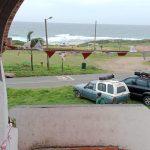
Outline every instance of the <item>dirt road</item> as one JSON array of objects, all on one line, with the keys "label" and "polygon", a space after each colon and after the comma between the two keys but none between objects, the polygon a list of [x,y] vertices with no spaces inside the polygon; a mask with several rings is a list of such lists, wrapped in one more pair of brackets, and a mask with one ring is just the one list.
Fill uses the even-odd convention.
[{"label": "dirt road", "polygon": [[144,63],[144,62],[143,58],[137,57],[123,57],[121,58],[117,58],[116,60],[116,58],[106,62],[103,64],[97,64],[103,69],[108,70],[114,73],[132,73],[136,71],[150,70],[150,66],[142,64]]}]

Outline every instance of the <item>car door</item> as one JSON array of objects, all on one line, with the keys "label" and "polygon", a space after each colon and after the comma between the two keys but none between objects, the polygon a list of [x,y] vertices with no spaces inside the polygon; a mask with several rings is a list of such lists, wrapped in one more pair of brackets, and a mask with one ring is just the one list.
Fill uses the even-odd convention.
[{"label": "car door", "polygon": [[105,94],[105,96],[107,100],[107,104],[109,104],[113,103],[113,98],[115,90],[114,85],[110,84],[108,84],[107,87],[107,94]]},{"label": "car door", "polygon": [[137,95],[142,96],[144,92],[145,92],[149,90],[148,84],[148,80],[141,78],[140,78],[136,80],[136,84],[135,93],[136,91]]},{"label": "car door", "polygon": [[121,84],[117,86],[116,87],[116,93],[115,91],[116,95],[117,103],[122,103],[126,102],[129,98],[129,93],[128,89],[125,85]]},{"label": "car door", "polygon": [[133,77],[129,78],[124,80],[124,81],[128,87],[129,90],[131,94],[135,94],[136,92],[136,87],[137,89],[136,83],[136,79],[138,78],[134,78]]},{"label": "car door", "polygon": [[148,91],[146,92],[150,92],[150,80],[148,80]]},{"label": "car door", "polygon": [[105,98],[106,92],[106,87],[107,87],[105,83],[98,83],[97,88],[97,90],[100,94],[101,92],[101,97],[104,96]]},{"label": "car door", "polygon": [[84,97],[91,100],[95,101],[97,96],[96,85],[95,83],[91,83],[91,82],[86,86],[85,87],[83,91],[83,97]]}]

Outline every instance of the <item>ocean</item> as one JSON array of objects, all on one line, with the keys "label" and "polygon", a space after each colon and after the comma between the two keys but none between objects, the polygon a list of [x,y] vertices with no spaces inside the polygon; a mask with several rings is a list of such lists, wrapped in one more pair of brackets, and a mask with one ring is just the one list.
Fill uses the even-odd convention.
[{"label": "ocean", "polygon": [[[49,43],[52,44],[64,44],[62,43],[69,44],[77,44],[87,42],[94,40],[94,32],[95,28],[94,24],[83,24],[63,23],[48,23],[48,29]],[[100,24],[98,25],[97,26],[97,40],[122,39],[125,40],[135,40],[150,39],[150,26],[146,25],[110,25]],[[10,37],[14,40],[26,41],[27,40],[26,36],[29,31],[34,31],[32,39],[33,38],[37,38],[39,37],[45,39],[45,35],[44,22],[42,23],[28,22],[13,22],[11,28],[10,27],[9,37]]]}]

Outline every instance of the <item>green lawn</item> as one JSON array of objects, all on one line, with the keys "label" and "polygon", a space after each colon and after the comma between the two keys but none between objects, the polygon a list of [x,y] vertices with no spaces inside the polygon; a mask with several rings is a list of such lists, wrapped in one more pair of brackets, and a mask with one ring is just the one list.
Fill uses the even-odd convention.
[{"label": "green lawn", "polygon": [[[6,51],[3,55],[3,59],[5,67],[6,66],[13,65],[25,63],[30,63],[30,54],[26,51]],[[84,61],[83,58],[82,54],[68,54],[65,61],[64,62],[65,65],[78,66]],[[105,54],[99,53],[94,53],[87,59],[87,63],[90,65],[94,65],[96,60],[102,62],[110,59],[112,59]],[[33,53],[34,59],[34,64],[37,65],[41,65],[41,62],[45,63],[44,64],[44,66],[46,66],[46,62],[47,58],[46,53],[38,51],[34,51],[34,55]],[[50,62],[51,66],[61,66],[61,59],[59,55],[58,54],[54,54],[50,59]],[[116,57],[114,54],[113,58]]]},{"label": "green lawn", "polygon": [[88,100],[75,98],[74,94],[73,89],[72,87],[60,87],[62,88],[46,89],[37,89],[33,90],[29,89],[30,90],[26,89],[8,89],[8,100],[9,108],[11,108],[20,105],[44,105],[61,104],[67,105],[72,104],[93,104],[92,102]]},{"label": "green lawn", "polygon": [[[100,48],[102,45],[102,49],[105,50],[129,50],[131,46],[140,46],[138,45],[143,46],[150,46],[150,41],[149,39],[145,40],[147,39],[143,40],[103,40],[95,42],[97,43],[97,49],[101,49]],[[80,47],[89,47],[89,43],[93,43],[92,42],[88,42],[86,43],[80,44]],[[93,46],[92,44],[91,47]]]},{"label": "green lawn", "polygon": [[[31,71],[30,64],[30,56],[28,52],[24,51],[20,52],[20,54],[18,55],[19,52],[17,51],[6,51],[3,56],[5,73],[6,72],[15,73],[17,77],[30,76],[45,76],[52,75],[71,74],[88,74],[99,73],[103,73],[107,72],[106,70],[102,70],[98,65],[97,67],[97,62],[103,63],[106,61],[111,59],[112,58],[104,54],[92,54],[87,60],[87,68],[86,70],[82,70],[81,67],[81,63],[84,61],[82,56],[81,54],[77,54],[73,55],[74,54],[69,54],[64,62],[64,71],[62,74],[61,65],[62,67],[62,62],[60,56],[57,54],[54,55],[50,60],[50,69],[48,72],[46,65],[46,54],[43,52],[34,52],[34,71]],[[42,61],[43,65],[42,67],[41,63]],[[115,57],[117,56],[112,56]]]},{"label": "green lawn", "polygon": [[[46,66],[47,62],[46,63],[47,58],[45,53],[41,52],[35,51],[33,55],[34,57],[34,71],[31,71],[30,62],[30,54],[26,51],[6,51],[3,55],[4,66],[5,72],[14,73],[15,73],[16,77],[39,76],[49,76],[53,75],[70,74],[86,74],[105,73],[110,71],[108,70],[103,70],[101,69],[100,64],[105,63],[105,62],[115,58],[117,59],[119,57],[115,54],[114,53],[111,57],[103,53],[94,53],[86,60],[87,64],[87,68],[86,70],[82,70],[81,68],[81,64],[84,60],[82,54],[68,54],[65,61],[64,62],[64,71],[62,74],[61,65],[62,67],[62,62],[60,57],[57,53],[51,58],[50,59],[50,70],[48,71]],[[141,56],[140,52],[136,54],[129,54],[125,57],[141,57]],[[43,65],[40,64],[43,63]]]},{"label": "green lawn", "polygon": [[[150,41],[149,39],[139,40],[122,40],[117,39],[115,40],[102,40],[96,41],[96,47],[99,51],[102,47],[103,50],[129,50],[131,46],[150,46]],[[77,46],[71,46],[67,48],[69,49],[73,47],[74,48],[78,48],[76,49],[82,50],[86,48],[88,50],[93,50],[93,41],[91,41],[89,42],[80,44]],[[17,45],[21,46],[24,45],[24,42],[18,41],[13,41],[13,45]],[[61,48],[63,47],[58,45],[52,46],[54,45],[49,45],[50,48]]]},{"label": "green lawn", "polygon": [[64,69],[63,74],[61,68],[62,67],[56,66],[52,66],[51,65],[50,70],[46,70],[48,69],[46,67],[42,67],[38,65],[35,65],[34,67],[34,71],[31,71],[30,66],[31,65],[21,64],[16,64],[18,65],[9,66],[5,66],[5,72],[15,73],[16,77],[22,77],[39,76],[46,76],[63,75],[67,75],[86,74],[103,73],[108,72],[97,68],[93,66],[88,66],[86,70],[82,70],[80,66],[65,66]]},{"label": "green lawn", "polygon": [[[20,105],[53,105],[62,104],[66,105],[75,104],[95,104],[95,103],[86,99],[81,99],[77,98],[74,96],[73,87],[69,86],[67,87],[56,88],[48,89],[34,89],[36,90],[30,89],[8,89],[8,100],[9,108],[11,108]],[[130,100],[129,99],[128,104],[140,104],[140,102],[135,100]]]}]

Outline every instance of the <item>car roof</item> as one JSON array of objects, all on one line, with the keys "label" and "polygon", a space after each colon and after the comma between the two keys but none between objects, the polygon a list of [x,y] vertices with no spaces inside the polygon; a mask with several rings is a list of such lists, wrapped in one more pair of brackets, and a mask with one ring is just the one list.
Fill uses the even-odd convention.
[{"label": "car roof", "polygon": [[135,76],[130,76],[124,80],[131,78],[136,78],[134,79],[139,78],[139,76],[133,75]]},{"label": "car roof", "polygon": [[111,84],[112,84],[115,85],[113,84],[119,85],[117,84],[124,83],[116,80],[95,80],[90,82],[94,84],[98,83]]},{"label": "car roof", "polygon": [[142,79],[150,81],[150,78],[138,76],[136,75],[126,78],[127,79],[131,78],[138,79]]}]

